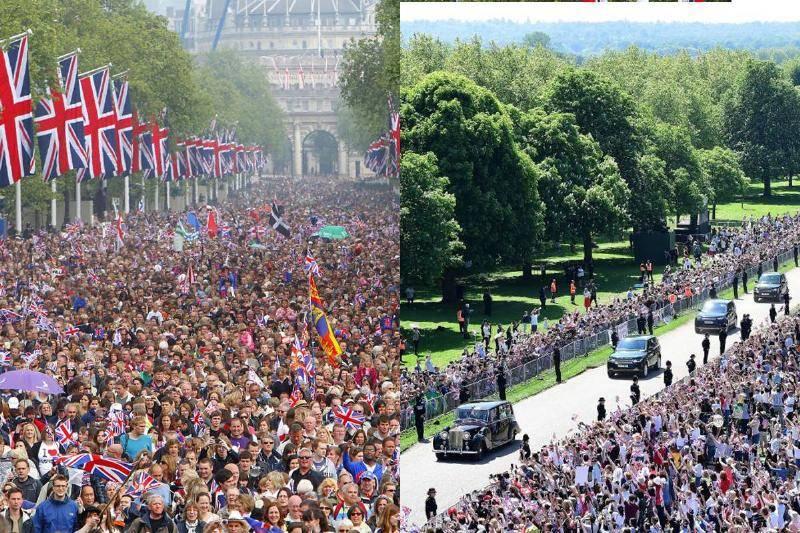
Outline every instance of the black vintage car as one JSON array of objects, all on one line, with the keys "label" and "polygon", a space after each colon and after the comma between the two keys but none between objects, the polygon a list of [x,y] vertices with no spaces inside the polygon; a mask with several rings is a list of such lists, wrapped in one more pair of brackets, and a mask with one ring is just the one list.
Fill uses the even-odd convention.
[{"label": "black vintage car", "polygon": [[658,369],[661,365],[661,356],[660,345],[657,338],[652,335],[638,335],[626,337],[620,340],[615,351],[610,356],[607,363],[607,372],[609,377],[613,378],[618,374],[638,374],[642,377],[647,377],[651,369]]},{"label": "black vintage car", "polygon": [[505,401],[487,401],[464,404],[458,407],[456,411],[456,419],[453,425],[445,428],[433,437],[433,448],[438,460],[451,456],[471,455],[477,459],[481,458],[485,452],[513,441],[520,429],[515,419],[511,403]]},{"label": "black vintage car", "polygon": [[703,307],[697,315],[695,319],[695,332],[701,334],[707,333],[712,334],[718,334],[723,330],[727,331],[732,328],[735,328],[737,323],[737,315],[735,305],[732,300],[714,299],[710,299],[705,302]]},{"label": "black vintage car", "polygon": [[760,277],[754,289],[754,302],[760,302],[765,300],[770,301],[782,301],[784,296],[788,291],[788,284],[785,274],[776,272],[765,272]]}]

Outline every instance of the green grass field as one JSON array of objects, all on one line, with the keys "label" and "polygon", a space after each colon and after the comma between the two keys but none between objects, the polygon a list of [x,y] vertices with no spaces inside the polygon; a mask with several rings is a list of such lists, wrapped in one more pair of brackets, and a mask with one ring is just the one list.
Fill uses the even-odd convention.
[{"label": "green grass field", "polygon": [[[543,281],[536,266],[532,280],[523,280],[520,270],[509,269],[471,275],[463,278],[466,289],[466,298],[473,310],[470,320],[470,331],[478,333],[481,322],[486,319],[505,328],[514,320],[519,321],[523,313],[539,306],[539,290]],[[441,304],[438,289],[418,289],[415,304],[403,304],[403,326],[408,339],[408,328],[415,323],[419,324],[422,336],[419,353],[420,362],[429,351],[435,366],[442,367],[460,357],[464,348],[473,344],[473,338],[465,339],[459,334],[455,304]],[[601,304],[625,293],[629,287],[638,282],[639,268],[635,263],[627,241],[604,242],[594,251],[595,277],[598,289],[598,299]],[[716,219],[720,221],[739,221],[746,216],[760,217],[768,213],[775,215],[796,212],[800,206],[800,185],[789,189],[788,182],[773,182],[773,198],[766,200],[761,196],[764,187],[759,183],[751,184],[742,202],[717,205]],[[544,282],[549,285],[550,278],[555,277],[558,284],[558,296],[555,304],[548,303],[540,317],[540,327],[545,316],[551,326],[566,312],[582,309],[582,290],[578,290],[576,305],[571,305],[561,265],[582,259],[582,246],[576,246],[573,252],[568,245],[560,245],[534,260],[535,265],[543,263],[550,265]],[[482,296],[487,287],[493,295],[492,317],[484,316]],[[403,361],[406,366],[413,367],[417,361],[411,352]],[[658,282],[663,267],[657,267],[655,277]]]}]

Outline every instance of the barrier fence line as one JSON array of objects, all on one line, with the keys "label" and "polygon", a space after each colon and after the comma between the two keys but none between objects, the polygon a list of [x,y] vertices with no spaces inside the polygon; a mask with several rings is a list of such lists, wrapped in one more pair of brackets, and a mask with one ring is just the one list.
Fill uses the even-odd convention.
[{"label": "barrier fence line", "polygon": [[[538,375],[552,367],[552,348],[536,358],[506,370],[507,387],[515,386]],[[561,348],[561,360],[562,364],[579,356],[585,355],[596,349],[610,344],[612,328],[573,341]],[[670,322],[674,316],[689,308],[697,308],[708,299],[709,288],[704,288],[702,292],[689,298],[679,296],[674,304],[659,302],[660,306],[654,313],[654,327],[664,325]],[[459,404],[460,391],[456,388],[445,394],[439,394],[425,401],[426,409],[425,418],[426,422],[456,409]],[[480,400],[497,393],[496,377],[491,376],[470,384],[467,389],[470,401]],[[409,401],[405,408],[401,409],[401,430],[406,430],[414,425],[413,405]],[[614,326],[621,340],[629,332],[637,331],[636,318],[622,321]],[[729,272],[726,279],[716,284],[717,291],[721,292],[732,286],[733,273]],[[792,249],[787,248],[778,255],[779,267],[793,257]],[[769,272],[772,267],[772,260],[761,262],[762,272]],[[747,269],[748,279],[753,280],[753,276],[758,270],[758,266]]]}]

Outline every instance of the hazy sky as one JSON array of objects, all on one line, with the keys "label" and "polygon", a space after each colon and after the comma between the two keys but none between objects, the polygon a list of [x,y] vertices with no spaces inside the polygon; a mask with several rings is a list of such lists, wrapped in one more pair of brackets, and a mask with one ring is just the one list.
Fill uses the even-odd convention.
[{"label": "hazy sky", "polygon": [[596,22],[625,20],[635,22],[689,22],[730,23],[760,21],[800,21],[800,0],[735,0],[729,3],[577,3],[573,2],[553,3],[510,2],[506,3],[475,3],[459,2],[447,3],[401,2],[401,21],[454,19],[468,21],[494,19],[505,19],[518,22],[556,22],[561,21]]}]

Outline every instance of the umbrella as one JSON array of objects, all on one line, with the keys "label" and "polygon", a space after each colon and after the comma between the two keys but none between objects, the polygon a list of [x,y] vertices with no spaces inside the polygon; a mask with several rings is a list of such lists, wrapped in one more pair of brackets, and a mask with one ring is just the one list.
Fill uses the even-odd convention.
[{"label": "umbrella", "polygon": [[18,370],[0,374],[0,390],[13,390],[41,392],[51,394],[60,394],[64,392],[62,387],[56,382],[54,378],[43,373],[29,370]]},{"label": "umbrella", "polygon": [[325,226],[313,234],[313,236],[317,236],[323,238],[334,240],[339,240],[344,239],[350,236],[346,229],[341,226]]}]

